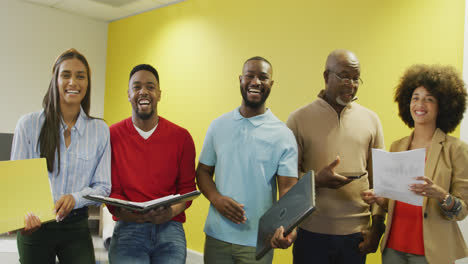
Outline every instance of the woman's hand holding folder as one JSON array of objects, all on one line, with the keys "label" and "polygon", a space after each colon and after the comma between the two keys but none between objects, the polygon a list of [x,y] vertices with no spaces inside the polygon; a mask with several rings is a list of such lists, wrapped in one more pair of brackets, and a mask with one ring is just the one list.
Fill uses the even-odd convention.
[{"label": "woman's hand holding folder", "polygon": [[31,212],[25,216],[25,227],[21,230],[21,234],[25,235],[29,235],[38,230],[41,226],[41,222],[39,218]]}]

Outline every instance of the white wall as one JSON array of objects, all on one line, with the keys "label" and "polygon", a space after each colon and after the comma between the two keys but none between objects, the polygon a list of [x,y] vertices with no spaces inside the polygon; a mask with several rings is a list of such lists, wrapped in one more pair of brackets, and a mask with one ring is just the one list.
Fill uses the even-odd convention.
[{"label": "white wall", "polygon": [[[468,83],[468,0],[465,0],[465,22],[464,43],[464,47],[463,70],[463,78],[465,81],[465,83]],[[466,111],[463,119],[461,123],[460,132],[460,139],[468,143],[468,111]],[[465,241],[468,245],[468,217],[466,219],[458,223],[461,230],[465,239]]]},{"label": "white wall", "polygon": [[20,116],[30,112],[42,110],[42,99],[48,87],[51,76],[52,67],[56,57],[69,48],[74,47],[85,55],[90,65],[92,74],[91,115],[103,118],[104,107],[105,72],[106,66],[107,23],[66,13],[55,9],[22,2],[15,0],[0,0],[0,133],[12,133]]}]

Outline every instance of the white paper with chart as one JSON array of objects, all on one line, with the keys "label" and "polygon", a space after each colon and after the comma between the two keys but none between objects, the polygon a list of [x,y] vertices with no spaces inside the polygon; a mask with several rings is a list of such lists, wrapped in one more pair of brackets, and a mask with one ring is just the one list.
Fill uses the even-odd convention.
[{"label": "white paper with chart", "polygon": [[389,152],[379,149],[372,149],[373,171],[373,184],[375,194],[379,196],[396,200],[410,204],[419,206],[423,206],[423,196],[417,195],[409,190],[409,185],[416,183],[424,183],[422,181],[414,179],[419,176],[424,176],[425,158],[425,149],[420,149],[398,152]]}]

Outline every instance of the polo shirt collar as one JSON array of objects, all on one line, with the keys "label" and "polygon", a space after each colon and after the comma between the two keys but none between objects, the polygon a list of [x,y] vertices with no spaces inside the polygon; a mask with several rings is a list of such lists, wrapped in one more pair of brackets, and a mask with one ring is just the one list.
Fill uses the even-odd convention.
[{"label": "polo shirt collar", "polygon": [[269,120],[271,120],[270,119],[272,115],[271,110],[267,108],[264,114],[263,114],[248,118],[243,117],[240,113],[240,107],[237,107],[234,111],[234,120],[239,120],[244,119],[248,120],[251,124],[257,127],[263,124]]}]

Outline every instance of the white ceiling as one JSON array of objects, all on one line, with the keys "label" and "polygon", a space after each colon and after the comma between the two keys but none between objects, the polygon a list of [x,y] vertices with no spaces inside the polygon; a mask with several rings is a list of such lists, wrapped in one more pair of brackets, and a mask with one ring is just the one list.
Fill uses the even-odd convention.
[{"label": "white ceiling", "polygon": [[27,2],[58,9],[67,12],[96,19],[101,21],[105,21],[109,22],[134,15],[151,10],[178,3],[187,0],[16,0],[18,1]]}]

